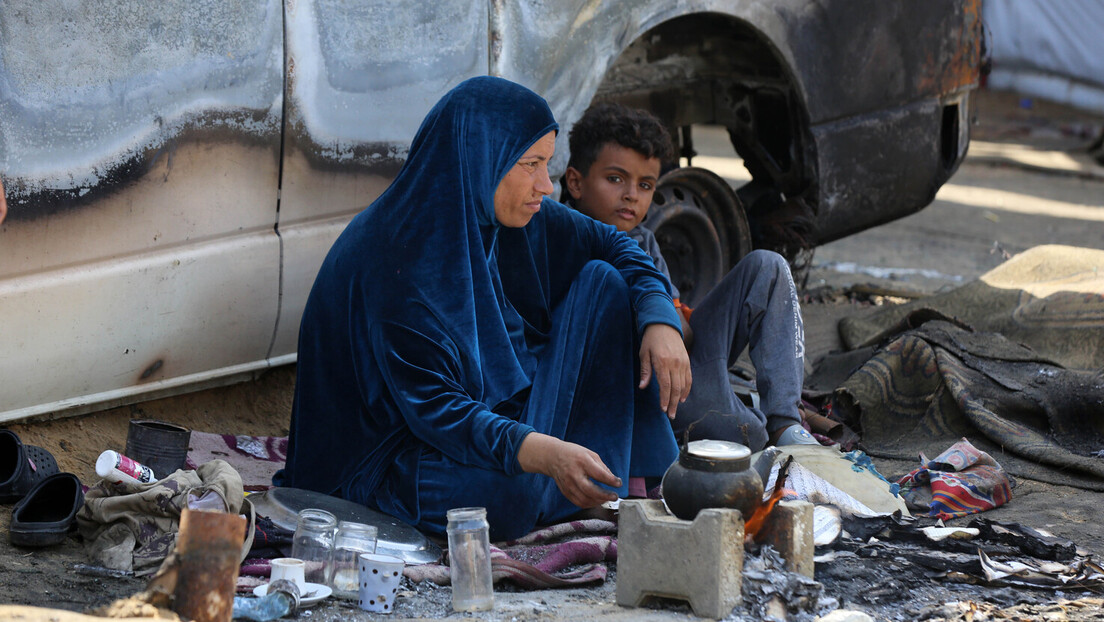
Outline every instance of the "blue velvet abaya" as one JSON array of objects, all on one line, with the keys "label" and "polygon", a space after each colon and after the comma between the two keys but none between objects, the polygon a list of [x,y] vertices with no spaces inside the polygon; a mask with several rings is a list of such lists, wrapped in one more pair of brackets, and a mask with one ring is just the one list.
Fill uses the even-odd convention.
[{"label": "blue velvet abaya", "polygon": [[560,492],[550,476],[523,473],[517,459],[518,446],[530,431],[545,433],[591,448],[627,486],[629,476],[660,476],[677,455],[673,435],[655,393],[635,390],[638,337],[651,322],[680,327],[664,278],[632,239],[545,197],[540,210],[524,228],[500,227],[494,217],[494,194],[500,180],[539,138],[558,128],[545,101],[530,90],[500,78],[468,79],[444,96],[428,114],[411,145],[408,160],[390,187],[350,223],[326,257],[309,297],[300,328],[297,379],[286,468],[275,476],[276,485],[313,489],[375,507],[428,532],[443,533],[448,508],[486,506],[493,539],[513,538],[579,511]]}]

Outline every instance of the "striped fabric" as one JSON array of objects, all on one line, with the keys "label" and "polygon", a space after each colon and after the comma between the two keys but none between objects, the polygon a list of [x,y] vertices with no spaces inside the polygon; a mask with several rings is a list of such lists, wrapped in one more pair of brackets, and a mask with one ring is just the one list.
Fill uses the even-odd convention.
[{"label": "striped fabric", "polygon": [[900,479],[901,492],[911,506],[921,505],[929,510],[927,515],[945,520],[977,513],[1003,505],[1012,499],[1010,481],[1001,466],[988,454],[976,448],[965,437],[929,462],[924,453],[920,455],[922,466]]}]

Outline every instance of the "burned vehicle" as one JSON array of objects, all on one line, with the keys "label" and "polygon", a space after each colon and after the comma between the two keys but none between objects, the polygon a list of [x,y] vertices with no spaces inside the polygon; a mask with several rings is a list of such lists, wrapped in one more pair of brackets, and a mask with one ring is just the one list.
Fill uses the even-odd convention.
[{"label": "burned vehicle", "polygon": [[[562,126],[552,171],[561,173],[567,162],[567,131],[594,100],[613,100],[650,109],[672,128],[689,165],[666,174],[647,224],[655,229],[686,299],[692,302],[754,245],[783,250],[822,243],[914,212],[929,203],[966,154],[969,94],[977,85],[981,43],[978,0],[937,0],[921,4],[842,0],[596,0],[403,3],[392,0],[262,0],[250,3],[187,0],[74,3],[55,0],[0,0],[0,176],[8,192],[9,213],[0,230],[0,421],[83,412],[244,379],[295,359],[299,318],[321,259],[350,218],[382,192],[401,165],[417,124],[443,92],[471,75],[496,74],[522,83],[547,97]],[[692,125],[723,125],[753,180],[737,190],[694,164]]]}]

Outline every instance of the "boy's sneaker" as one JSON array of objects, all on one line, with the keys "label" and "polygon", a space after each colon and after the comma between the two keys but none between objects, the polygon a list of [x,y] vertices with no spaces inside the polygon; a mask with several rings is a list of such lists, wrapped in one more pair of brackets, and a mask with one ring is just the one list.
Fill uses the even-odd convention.
[{"label": "boy's sneaker", "polygon": [[783,430],[774,444],[775,446],[802,445],[821,445],[802,425],[795,424]]}]

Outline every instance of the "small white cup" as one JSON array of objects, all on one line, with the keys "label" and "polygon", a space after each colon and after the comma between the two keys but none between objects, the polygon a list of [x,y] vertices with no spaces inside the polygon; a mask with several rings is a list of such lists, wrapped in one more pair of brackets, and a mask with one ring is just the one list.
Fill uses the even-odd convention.
[{"label": "small white cup", "polygon": [[270,583],[282,579],[290,581],[296,585],[299,589],[301,594],[305,592],[307,584],[305,580],[305,561],[294,558],[276,558],[271,560],[271,576]]},{"label": "small white cup", "polygon": [[358,556],[358,573],[359,577],[358,590],[359,599],[357,604],[361,609],[375,612],[392,613],[394,603],[404,567],[404,561],[400,558],[387,555],[365,553]]}]

